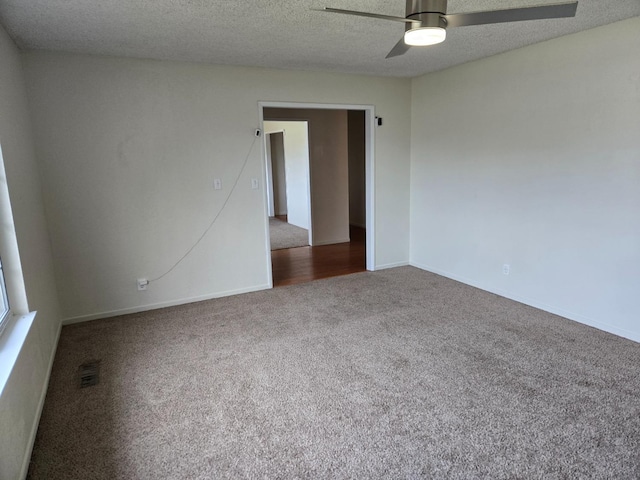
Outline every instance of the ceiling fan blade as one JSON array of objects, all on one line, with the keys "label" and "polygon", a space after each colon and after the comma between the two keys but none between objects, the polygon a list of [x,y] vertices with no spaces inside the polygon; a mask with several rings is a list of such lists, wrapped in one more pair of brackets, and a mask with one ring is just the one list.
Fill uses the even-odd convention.
[{"label": "ceiling fan blade", "polygon": [[395,21],[405,23],[421,23],[420,21],[406,18],[379,14],[373,13],[339,9],[327,7],[320,9],[311,9],[313,10],[351,15],[363,17],[375,18],[379,19]]},{"label": "ceiling fan blade", "polygon": [[516,8],[500,10],[453,14],[445,15],[448,27],[456,27],[499,23],[543,19],[574,17],[576,13],[578,2],[552,4],[528,7]]},{"label": "ceiling fan blade", "polygon": [[385,58],[390,58],[402,55],[406,53],[411,47],[412,46],[407,45],[404,40],[403,36],[399,41],[387,55]]}]

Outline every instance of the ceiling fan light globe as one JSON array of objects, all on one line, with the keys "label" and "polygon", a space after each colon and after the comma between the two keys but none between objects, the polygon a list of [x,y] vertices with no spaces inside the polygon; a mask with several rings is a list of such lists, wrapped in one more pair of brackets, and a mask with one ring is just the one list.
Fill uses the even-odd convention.
[{"label": "ceiling fan light globe", "polygon": [[425,46],[434,45],[443,42],[446,37],[446,29],[439,27],[418,27],[406,31],[404,38],[405,44],[412,46]]}]

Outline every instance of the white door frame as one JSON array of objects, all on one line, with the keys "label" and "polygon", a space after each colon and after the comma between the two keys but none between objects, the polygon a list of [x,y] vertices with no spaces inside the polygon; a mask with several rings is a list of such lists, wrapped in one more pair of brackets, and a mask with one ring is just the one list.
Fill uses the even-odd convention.
[{"label": "white door frame", "polygon": [[[330,104],[287,102],[258,101],[260,127],[264,133],[264,108],[316,109],[347,110],[365,111],[365,177],[366,199],[366,270],[375,271],[375,169],[375,107],[371,105]],[[268,222],[265,222],[266,230],[266,261],[269,278],[269,287],[273,287],[270,238]],[[262,183],[266,186],[266,143],[262,141]],[[268,218],[266,188],[264,191],[265,218]]]}]

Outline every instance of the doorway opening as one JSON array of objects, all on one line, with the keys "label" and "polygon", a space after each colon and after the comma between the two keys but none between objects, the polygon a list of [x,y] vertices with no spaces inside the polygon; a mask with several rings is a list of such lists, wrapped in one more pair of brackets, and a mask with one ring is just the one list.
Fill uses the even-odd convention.
[{"label": "doorway opening", "polygon": [[374,108],[367,106],[261,103],[260,112],[264,133],[264,151],[267,200],[267,213],[269,218],[268,253],[273,286],[288,285],[373,269],[373,136]]},{"label": "doorway opening", "polygon": [[263,122],[266,145],[267,200],[269,220],[271,251],[307,246],[312,244],[313,235],[311,222],[308,121],[280,121],[266,120]]}]

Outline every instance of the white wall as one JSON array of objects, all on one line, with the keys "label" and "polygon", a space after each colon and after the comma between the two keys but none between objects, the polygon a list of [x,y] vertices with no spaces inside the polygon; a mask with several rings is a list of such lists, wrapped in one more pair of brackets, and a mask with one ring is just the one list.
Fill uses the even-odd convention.
[{"label": "white wall", "polygon": [[[640,34],[640,17],[546,42],[413,80],[411,195],[411,263],[635,340],[640,341],[640,273]],[[511,264],[511,275],[502,275],[502,264]]]},{"label": "white wall", "polygon": [[40,181],[36,164],[23,74],[18,50],[0,25],[0,139],[7,181],[28,305],[29,310],[37,310],[37,314],[0,398],[0,479],[19,479],[25,474],[40,413],[60,326],[60,320],[49,240],[45,221]]},{"label": "white wall", "polygon": [[310,226],[310,198],[309,175],[309,152],[308,123],[299,121],[292,122],[272,121],[264,121],[265,133],[283,131],[283,138],[285,163],[286,202],[287,222],[308,230]]},{"label": "white wall", "polygon": [[[339,74],[288,71],[47,53],[26,53],[24,59],[38,154],[42,169],[45,196],[61,303],[65,319],[81,319],[265,287],[269,284],[264,192],[250,189],[250,178],[263,178],[263,168],[259,144],[255,145],[237,191],[209,235],[172,273],[139,294],[134,283],[138,277],[161,275],[192,245],[221,206],[249,150],[258,121],[258,101],[364,104],[376,105],[376,114],[385,115],[385,126],[376,129],[376,266],[409,262],[409,183],[410,81]],[[212,189],[213,178],[222,178],[224,187],[220,192]]]}]

